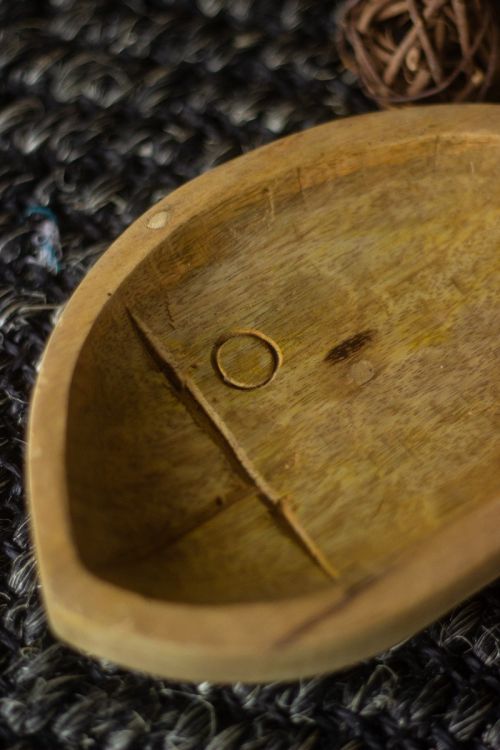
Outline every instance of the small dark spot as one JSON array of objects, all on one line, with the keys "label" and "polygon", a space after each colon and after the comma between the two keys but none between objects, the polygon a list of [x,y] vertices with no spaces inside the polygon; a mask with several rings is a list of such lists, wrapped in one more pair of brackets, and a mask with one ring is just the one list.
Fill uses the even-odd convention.
[{"label": "small dark spot", "polygon": [[219,496],[218,495],[215,499],[215,504],[219,507],[223,507],[225,503],[223,498]]},{"label": "small dark spot", "polygon": [[365,330],[345,340],[336,346],[329,352],[325,358],[325,361],[332,363],[336,363],[347,359],[357,352],[367,344],[371,342],[376,332],[372,330]]}]

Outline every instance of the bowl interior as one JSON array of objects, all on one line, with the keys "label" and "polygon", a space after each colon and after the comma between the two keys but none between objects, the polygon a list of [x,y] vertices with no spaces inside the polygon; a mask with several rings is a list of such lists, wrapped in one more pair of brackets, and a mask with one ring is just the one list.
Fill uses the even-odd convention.
[{"label": "bowl interior", "polygon": [[[212,604],[280,599],[336,585],[267,509],[248,474],[256,471],[278,497],[288,498],[304,531],[331,563],[341,585],[353,586],[385,569],[396,557],[457,516],[490,499],[498,485],[498,279],[500,247],[498,145],[455,141],[441,144],[437,158],[433,142],[408,151],[407,155],[367,165],[362,154],[351,172],[308,181],[298,170],[290,175],[284,162],[282,178],[248,192],[242,184],[232,196],[214,196],[212,207],[173,233],[161,229],[157,247],[107,302],[84,345],[72,381],[67,439],[67,484],[73,537],[82,561],[95,575],[143,595],[173,601]],[[142,322],[183,381],[180,388],[152,355],[133,320]]]}]

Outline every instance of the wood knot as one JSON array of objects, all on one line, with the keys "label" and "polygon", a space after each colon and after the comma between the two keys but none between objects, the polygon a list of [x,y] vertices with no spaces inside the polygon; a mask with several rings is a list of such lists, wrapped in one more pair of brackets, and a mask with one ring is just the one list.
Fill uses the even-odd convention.
[{"label": "wood knot", "polygon": [[350,370],[350,375],[353,381],[358,385],[362,385],[370,381],[374,377],[375,369],[371,362],[367,360],[360,360],[360,361],[353,363]]},{"label": "wood knot", "polygon": [[169,211],[165,210],[160,210],[162,211],[158,211],[147,219],[146,226],[151,229],[159,229],[164,227],[167,223],[169,216]]},{"label": "wood knot", "polygon": [[366,345],[371,342],[376,332],[372,330],[365,330],[345,340],[338,344],[326,355],[325,360],[334,364],[346,360],[356,353]]}]

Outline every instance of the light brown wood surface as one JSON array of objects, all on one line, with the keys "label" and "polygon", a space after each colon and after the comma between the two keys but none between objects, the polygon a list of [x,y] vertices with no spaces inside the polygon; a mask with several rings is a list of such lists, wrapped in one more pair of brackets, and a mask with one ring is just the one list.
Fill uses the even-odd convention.
[{"label": "light brown wood surface", "polygon": [[171,677],[200,680],[255,680],[291,678],[334,669],[370,655],[410,635],[500,573],[499,335],[500,331],[500,106],[467,105],[404,110],[339,121],[287,138],[220,167],[176,191],[133,224],[96,265],[69,303],[47,347],[35,392],[30,425],[28,465],[31,512],[45,600],[53,630],[70,643],[124,664]]}]

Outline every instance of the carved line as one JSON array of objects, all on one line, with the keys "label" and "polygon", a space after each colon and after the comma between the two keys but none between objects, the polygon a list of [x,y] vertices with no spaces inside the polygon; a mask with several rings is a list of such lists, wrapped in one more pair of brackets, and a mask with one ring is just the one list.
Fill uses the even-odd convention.
[{"label": "carved line", "polygon": [[[283,361],[283,355],[278,345],[269,337],[257,330],[251,329],[236,329],[222,335],[217,341],[214,347],[212,358],[213,366],[224,382],[228,385],[241,390],[254,390],[262,387],[270,383],[275,377]],[[225,343],[234,338],[244,336],[256,339],[263,342],[271,353],[273,360],[273,369],[271,374],[258,383],[247,383],[234,379],[228,374],[221,361],[221,351]]]},{"label": "carved line", "polygon": [[339,573],[332,566],[301,524],[291,507],[289,499],[276,493],[254,466],[232,433],[207,400],[193,380],[180,369],[166,349],[144,322],[139,320],[135,314],[128,310],[129,315],[141,341],[169,382],[180,401],[186,406],[200,426],[205,428],[238,471],[255,489],[259,497],[290,535],[329,578],[338,579]]}]

